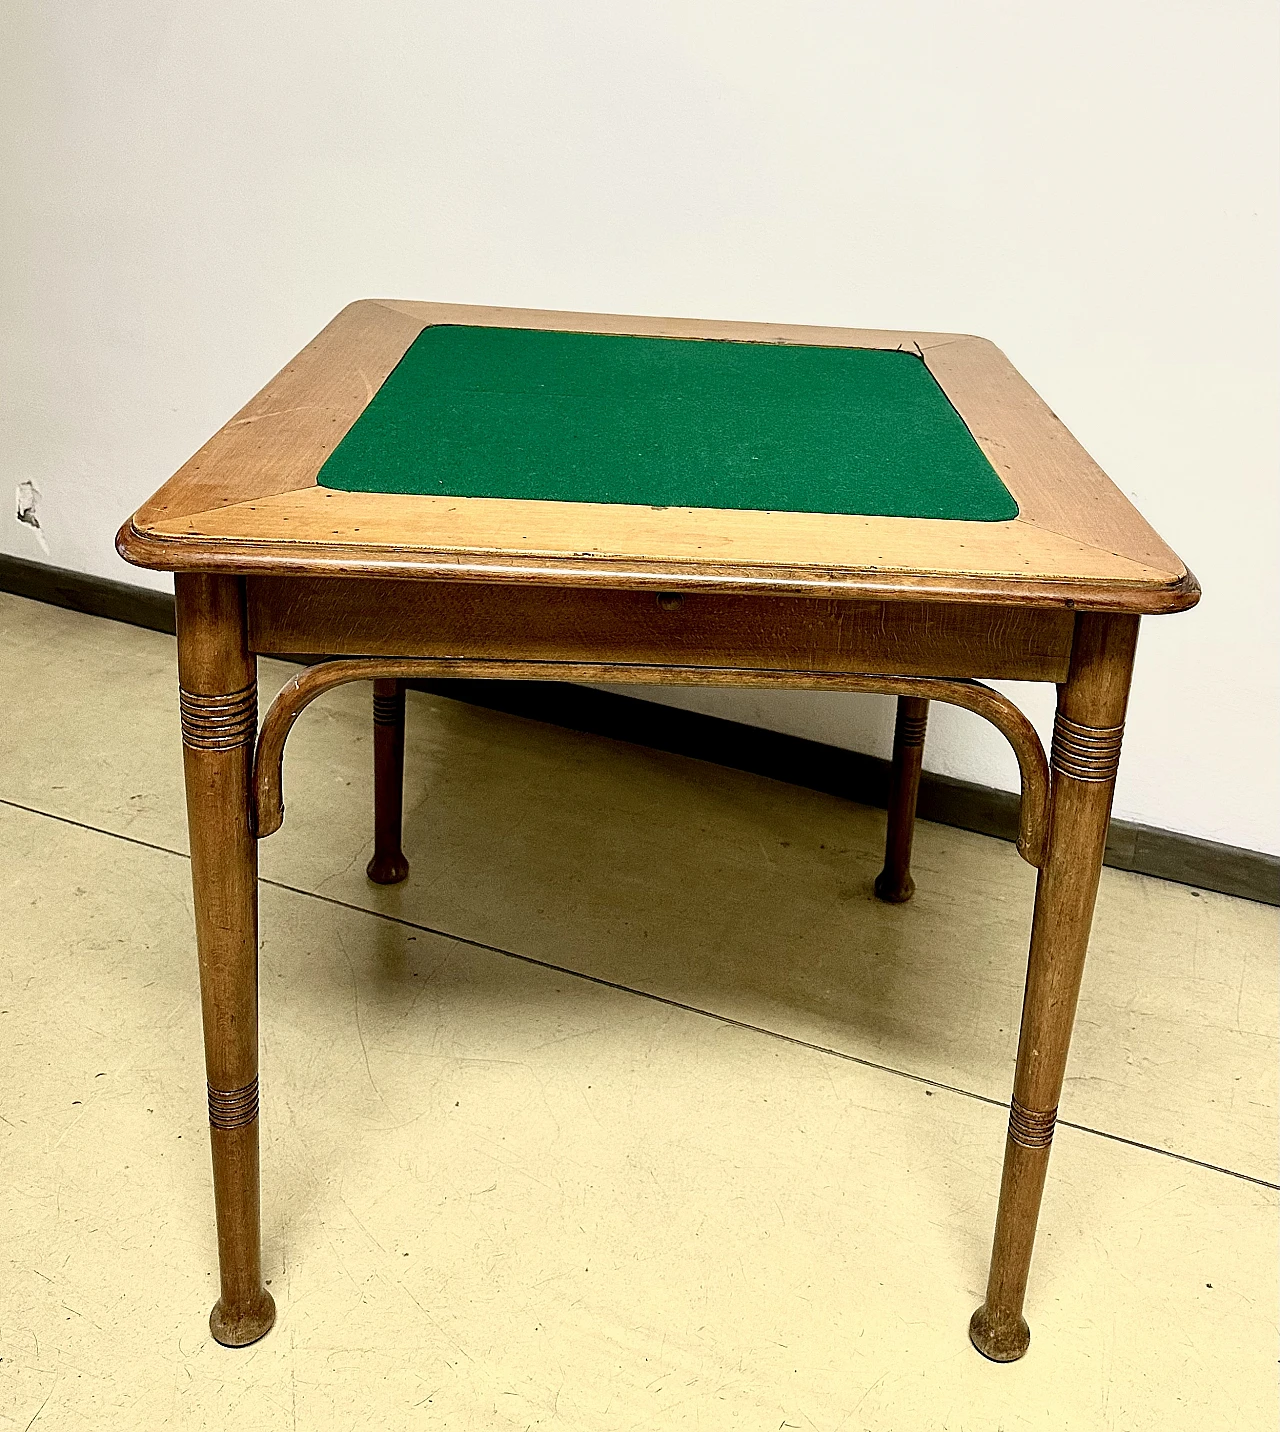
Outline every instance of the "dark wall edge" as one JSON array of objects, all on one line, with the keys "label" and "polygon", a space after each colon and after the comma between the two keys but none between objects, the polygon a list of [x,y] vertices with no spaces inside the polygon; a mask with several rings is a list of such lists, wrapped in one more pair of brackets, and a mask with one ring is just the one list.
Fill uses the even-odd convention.
[{"label": "dark wall edge", "polygon": [[22,558],[0,554],[0,591],[88,614],[171,634],[175,631],[174,600],[171,594],[108,579],[83,574]]},{"label": "dark wall edge", "polygon": [[[565,683],[437,680],[411,683],[416,688],[488,708],[707,761],[883,808],[887,805],[889,761],[718,717],[673,708],[640,698]],[[1274,905],[1280,904],[1280,857],[1114,818],[1110,827],[1105,859],[1108,866]],[[921,818],[1013,842],[1017,836],[1019,799],[1016,794],[925,771],[917,804]]]},{"label": "dark wall edge", "polygon": [[[412,683],[416,688],[479,706],[706,761],[884,808],[887,800],[889,761],[720,718],[684,711],[640,698],[565,683],[440,680]],[[1112,867],[1274,905],[1280,905],[1280,857],[1118,819],[1111,822],[1105,862]],[[0,590],[84,613],[171,634],[174,630],[173,598],[167,594],[0,554]],[[920,788],[919,811],[922,818],[1012,842],[1018,829],[1018,797],[1012,793],[926,772]]]}]

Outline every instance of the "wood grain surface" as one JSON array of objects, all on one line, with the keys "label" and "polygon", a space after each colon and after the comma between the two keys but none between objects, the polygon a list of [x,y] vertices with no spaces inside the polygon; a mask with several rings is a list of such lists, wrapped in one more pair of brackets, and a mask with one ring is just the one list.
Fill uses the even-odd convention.
[{"label": "wood grain surface", "polygon": [[1066,678],[1074,620],[1070,612],[919,602],[820,601],[786,596],[655,593],[416,581],[296,577],[246,579],[250,646],[261,654],[395,655],[601,662],[623,666],[651,663],[1059,681]]},{"label": "wood grain surface", "polygon": [[[1152,613],[1183,609],[1198,597],[1196,581],[992,343],[974,336],[603,315],[367,300],[350,305],[123,526],[117,545],[128,561],[165,570],[281,571],[434,576],[581,585],[694,587],[904,596]],[[994,523],[337,492],[315,486],[323,462],[423,327],[433,323],[458,323],[755,342],[909,349],[919,353],[1020,505],[1017,519]]]}]

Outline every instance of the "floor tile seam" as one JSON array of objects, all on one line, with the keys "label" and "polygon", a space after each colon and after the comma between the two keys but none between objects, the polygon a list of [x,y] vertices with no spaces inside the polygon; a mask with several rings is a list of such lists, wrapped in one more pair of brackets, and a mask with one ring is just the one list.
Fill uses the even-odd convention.
[{"label": "floor tile seam", "polygon": [[[260,884],[454,942],[718,1022],[723,1025],[756,1034],[946,1092],[995,1108],[1008,1109],[1007,1101],[791,1035],[657,994],[415,921],[259,875]],[[1280,1183],[1070,1120],[1058,1118],[1055,1127],[1074,1130],[1240,1180],[1279,1193]],[[0,797],[3,805],[189,862],[188,853]]]},{"label": "floor tile seam", "polygon": [[[356,913],[362,913],[474,948],[660,1004],[735,1028],[891,1075],[1006,1111],[1008,1101],[794,1036],[668,997],[430,926],[265,878],[261,882],[279,889],[325,901]],[[1250,1174],[1060,1117],[1055,1122],[1055,1128],[1068,1128],[1280,1192],[1280,1184]]]},{"label": "floor tile seam", "polygon": [[81,830],[119,840],[143,848],[189,861],[190,856],[188,852],[141,839],[123,832],[91,824],[60,813],[45,810],[8,797],[0,796],[0,805],[65,824]]}]

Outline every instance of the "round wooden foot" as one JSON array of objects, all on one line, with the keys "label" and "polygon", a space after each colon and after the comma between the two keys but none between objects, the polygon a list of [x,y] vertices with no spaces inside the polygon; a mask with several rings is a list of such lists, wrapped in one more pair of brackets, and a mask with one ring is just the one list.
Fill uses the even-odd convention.
[{"label": "round wooden foot", "polygon": [[912,898],[915,891],[915,882],[909,873],[905,873],[900,879],[886,868],[877,877],[874,884],[874,892],[877,898],[887,903],[904,903]]},{"label": "round wooden foot", "polygon": [[1028,1325],[1021,1315],[1010,1317],[1006,1314],[993,1313],[985,1303],[973,1315],[969,1328],[969,1336],[974,1347],[988,1359],[1001,1363],[1016,1361],[1024,1355],[1029,1345],[1030,1333]]},{"label": "round wooden foot", "polygon": [[366,868],[367,877],[376,883],[386,885],[398,883],[406,879],[409,872],[409,866],[406,858],[401,852],[393,855],[373,855]]},{"label": "round wooden foot", "polygon": [[214,1305],[209,1318],[210,1332],[219,1344],[230,1347],[246,1346],[262,1338],[273,1327],[276,1317],[276,1306],[270,1293],[263,1289],[256,1298],[233,1310],[228,1310],[221,1299]]}]

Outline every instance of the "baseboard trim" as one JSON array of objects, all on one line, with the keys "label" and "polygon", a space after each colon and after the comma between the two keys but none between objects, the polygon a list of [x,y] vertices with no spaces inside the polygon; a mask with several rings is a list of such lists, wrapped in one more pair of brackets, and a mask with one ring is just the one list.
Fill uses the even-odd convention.
[{"label": "baseboard trim", "polygon": [[[801,738],[628,696],[565,683],[443,680],[412,683],[417,687],[454,700],[702,760],[884,808],[887,802],[889,761]],[[1111,823],[1105,858],[1109,866],[1269,904],[1280,905],[1280,857],[1117,819]],[[175,630],[171,595],[0,554],[0,591],[170,634]],[[921,783],[918,808],[921,818],[1010,841],[1017,837],[1019,799],[1012,793],[926,772]]]},{"label": "baseboard trim", "polygon": [[175,632],[174,600],[171,594],[103,578],[83,574],[0,553],[0,591],[80,612],[170,634]]},{"label": "baseboard trim", "polygon": [[[439,680],[411,684],[454,699],[729,767],[882,808],[887,806],[890,764],[887,760],[721,718],[682,710],[639,698],[563,683]],[[1112,819],[1104,861],[1108,866],[1280,906],[1280,858],[1128,821]],[[1017,838],[1019,803],[1016,794],[925,771],[921,781],[917,807],[921,818],[1013,842]]]}]

